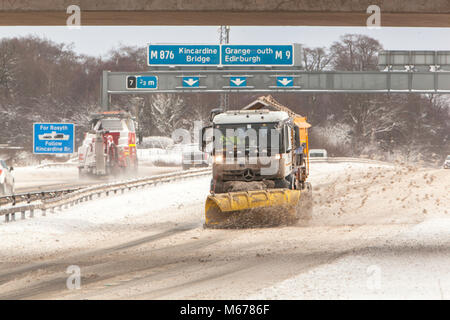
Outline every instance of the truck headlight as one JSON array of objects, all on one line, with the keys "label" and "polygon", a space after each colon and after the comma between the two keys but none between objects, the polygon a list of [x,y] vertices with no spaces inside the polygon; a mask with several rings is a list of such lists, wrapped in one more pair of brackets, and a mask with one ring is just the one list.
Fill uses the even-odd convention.
[{"label": "truck headlight", "polygon": [[222,163],[223,161],[223,155],[215,155],[214,158],[214,162],[217,163]]}]

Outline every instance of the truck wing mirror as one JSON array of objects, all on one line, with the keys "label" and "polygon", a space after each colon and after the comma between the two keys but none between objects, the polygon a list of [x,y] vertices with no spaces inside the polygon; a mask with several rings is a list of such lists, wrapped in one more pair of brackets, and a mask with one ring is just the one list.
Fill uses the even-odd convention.
[{"label": "truck wing mirror", "polygon": [[213,122],[214,117],[219,114],[223,112],[224,111],[220,108],[214,108],[216,109],[212,109],[210,113],[210,117],[209,118],[210,122]]},{"label": "truck wing mirror", "polygon": [[205,135],[207,131],[207,130],[212,128],[212,126],[206,126],[201,129],[200,136],[200,144],[199,142],[200,149],[202,152],[206,152],[206,147],[207,143]]}]

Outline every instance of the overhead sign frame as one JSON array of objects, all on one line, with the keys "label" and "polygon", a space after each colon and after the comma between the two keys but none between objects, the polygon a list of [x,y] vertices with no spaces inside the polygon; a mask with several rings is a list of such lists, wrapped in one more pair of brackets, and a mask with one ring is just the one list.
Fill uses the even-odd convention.
[{"label": "overhead sign frame", "polygon": [[[391,53],[401,57],[402,62],[423,62],[415,68],[403,68],[397,71],[394,67],[401,66],[396,60],[392,66],[392,59],[387,57],[390,53],[384,53],[379,65],[379,69],[384,71],[306,71],[299,65],[283,67],[279,66],[252,66],[247,68],[222,66],[214,68],[189,66],[180,69],[175,66],[168,66],[135,73],[134,76],[158,75],[158,89],[141,89],[139,93],[194,93],[267,92],[326,93],[422,93],[445,94],[450,93],[450,51],[416,52],[412,51]],[[136,90],[127,89],[127,79],[132,73],[103,71],[101,82],[101,106],[108,110],[112,94],[134,94]],[[249,80],[246,87],[231,87],[226,79],[234,76],[244,76]],[[201,79],[201,87],[186,87],[180,86],[183,77],[194,76]],[[277,77],[288,77],[293,79],[293,86],[281,86],[277,84]],[[298,43],[294,45],[294,63],[301,61],[301,47]],[[300,46],[300,50],[295,50],[296,46]],[[435,65],[437,61],[441,65]]]}]

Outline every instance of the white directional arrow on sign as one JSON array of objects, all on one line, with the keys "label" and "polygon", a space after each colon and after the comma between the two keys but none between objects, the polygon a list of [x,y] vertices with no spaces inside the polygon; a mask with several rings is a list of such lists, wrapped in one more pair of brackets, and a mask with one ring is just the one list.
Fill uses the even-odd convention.
[{"label": "white directional arrow on sign", "polygon": [[245,78],[241,79],[243,78],[234,78],[236,79],[231,79],[229,80],[237,86],[240,86],[247,81],[246,80]]},{"label": "white directional arrow on sign", "polygon": [[198,80],[191,78],[190,78],[186,80],[182,80],[189,86],[192,86],[198,82]]},{"label": "white directional arrow on sign", "polygon": [[292,82],[294,80],[286,78],[281,78],[283,79],[278,79],[278,82],[284,86],[286,86]]}]

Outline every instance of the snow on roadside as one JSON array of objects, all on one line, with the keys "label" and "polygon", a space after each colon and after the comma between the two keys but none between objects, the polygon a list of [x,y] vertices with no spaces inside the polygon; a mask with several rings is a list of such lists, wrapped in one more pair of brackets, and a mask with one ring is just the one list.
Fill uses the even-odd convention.
[{"label": "snow on roadside", "polygon": [[[75,207],[41,217],[38,211],[35,218],[7,224],[0,222],[0,236],[2,243],[0,250],[0,259],[3,255],[9,259],[14,255],[34,255],[54,253],[72,248],[83,248],[95,246],[98,242],[110,238],[120,239],[121,234],[125,237],[138,236],[138,232],[148,233],[147,226],[178,221],[202,223],[204,214],[204,202],[209,190],[210,177],[203,177],[158,186],[80,204]],[[342,170],[365,170],[374,164],[332,164],[322,163],[311,166],[311,177],[318,181],[327,180],[330,175],[336,177],[342,174]],[[46,172],[54,172],[55,169],[39,169]],[[190,206],[194,206],[196,210],[186,209]],[[61,173],[66,170],[58,169]]]},{"label": "snow on roadside", "polygon": [[78,170],[75,166],[69,167],[45,167],[29,166],[27,167],[18,167],[14,168],[13,174],[15,179],[15,189],[25,188],[30,187],[39,186],[40,183],[56,183],[73,182],[78,181]]},{"label": "snow on roadside", "polygon": [[[249,299],[450,299],[450,256],[447,249],[450,241],[448,234],[450,223],[450,218],[436,219],[426,221],[399,235],[397,239],[388,240],[384,246],[367,248],[345,256],[331,263],[323,265],[264,289],[249,297]],[[429,242],[443,245],[431,248],[425,244]]]},{"label": "snow on roadside", "polygon": [[[131,236],[142,226],[175,221],[188,214],[193,215],[182,208],[195,203],[202,204],[209,189],[210,177],[202,177],[164,184],[142,190],[130,192],[120,195],[98,199],[80,204],[74,207],[42,217],[38,211],[34,219],[20,220],[8,224],[0,222],[0,238],[2,242],[0,249],[0,256],[10,257],[19,254],[36,255],[50,253],[62,249],[66,250],[72,247],[86,247],[95,246],[96,242],[111,236],[111,232],[118,233],[122,232]],[[204,212],[199,212],[200,217]]]},{"label": "snow on roadside", "polygon": [[[101,199],[80,204],[75,207],[41,217],[39,212],[36,213],[36,218],[7,224],[0,222],[0,236],[2,243],[0,250],[0,255],[9,257],[14,254],[42,254],[74,247],[83,247],[95,245],[97,241],[107,238],[114,227],[114,232],[134,233],[143,224],[147,225],[174,221],[181,218],[202,223],[204,202],[209,190],[210,177],[200,178],[160,185],[147,189]],[[364,170],[373,165],[353,163],[349,164],[335,163],[337,164],[318,163],[311,166],[311,176],[318,180],[324,180],[330,175],[338,174],[343,170]],[[37,169],[28,167],[22,169],[25,179],[36,180],[44,172],[62,179],[74,168],[53,168]],[[193,212],[182,209],[195,204],[199,209],[192,218]]]},{"label": "snow on roadside", "polygon": [[[343,172],[341,173],[349,172],[366,171],[372,168],[392,168],[393,165],[388,163],[384,164],[372,163],[357,163],[349,162],[337,163],[315,162],[310,162],[310,169],[309,178],[313,184],[313,182],[323,179],[326,175],[330,176],[337,172]],[[323,183],[325,181],[319,181]]]},{"label": "snow on roadside", "polygon": [[[431,299],[450,299],[450,256],[448,250],[450,243],[449,231],[450,227],[449,209],[450,199],[448,194],[450,172],[443,170],[394,167],[380,170],[376,168],[359,172],[349,168],[337,173],[342,175],[347,170],[351,175],[343,175],[339,182],[346,182],[340,186],[332,181],[336,176],[326,174],[333,167],[328,167],[311,173],[311,177],[319,182],[330,181],[330,187],[321,187],[319,194],[323,192],[323,199],[318,199],[313,216],[313,223],[329,226],[334,225],[375,225],[392,224],[404,227],[404,232],[394,237],[380,238],[378,244],[364,249],[353,251],[343,257],[307,271],[256,292],[250,299]],[[350,164],[339,164],[345,166]]]}]

